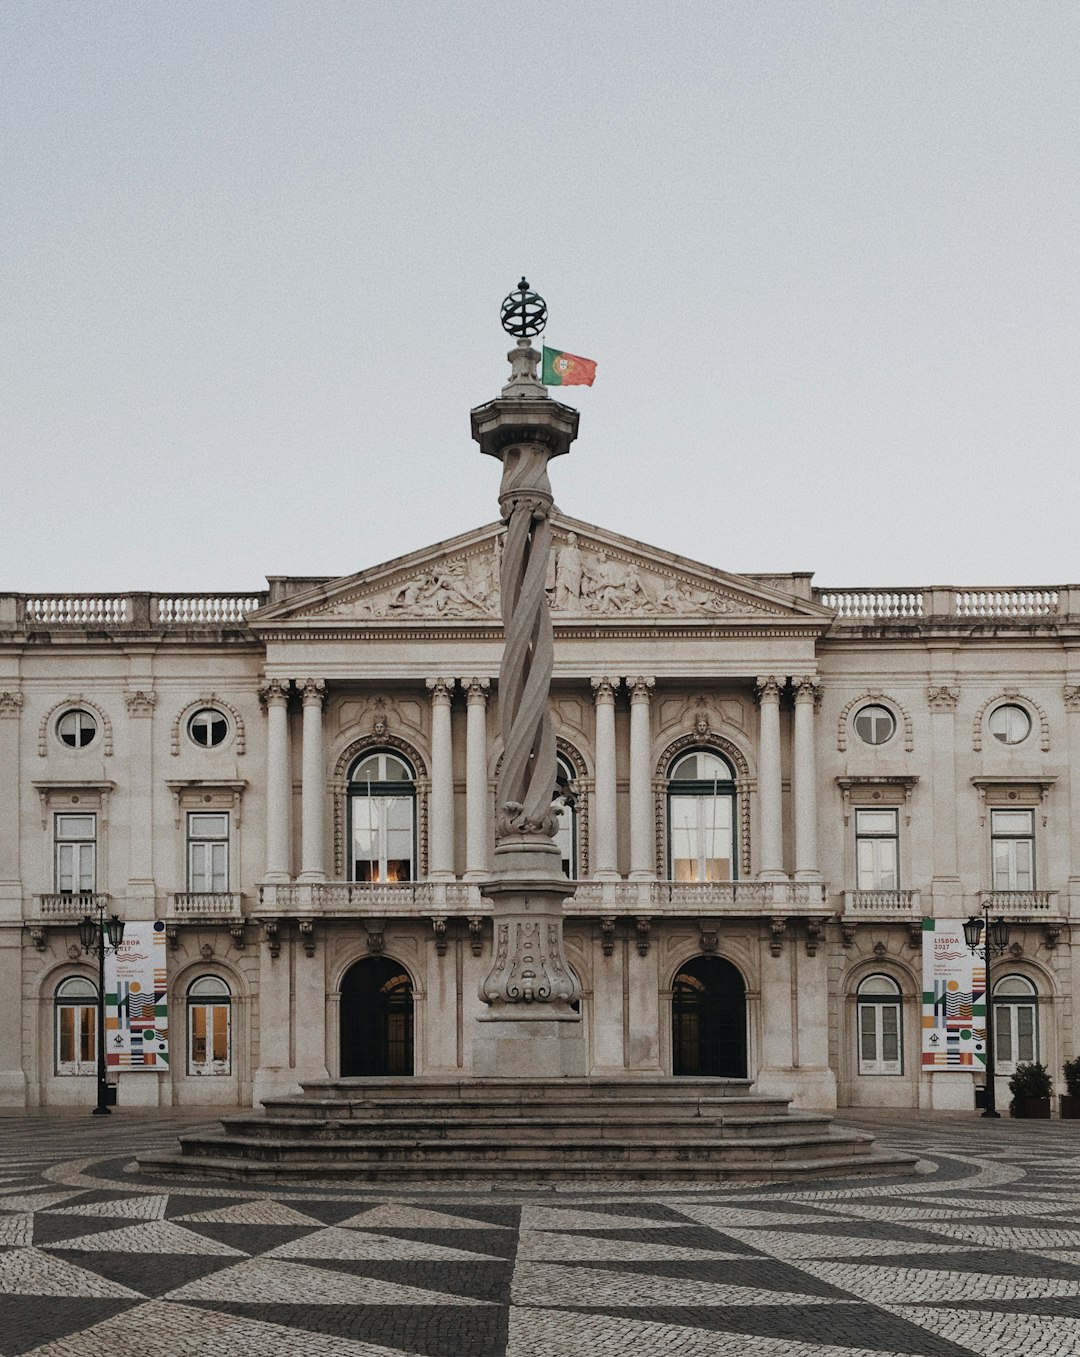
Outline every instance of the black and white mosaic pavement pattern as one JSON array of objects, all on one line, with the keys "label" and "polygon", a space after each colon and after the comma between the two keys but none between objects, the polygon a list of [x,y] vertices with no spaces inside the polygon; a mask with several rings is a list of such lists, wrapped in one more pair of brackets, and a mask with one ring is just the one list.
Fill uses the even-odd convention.
[{"label": "black and white mosaic pavement pattern", "polygon": [[653,1357],[947,1357],[1080,1354],[1080,1123],[986,1123],[975,1117],[890,1117],[874,1126],[883,1140],[926,1156],[918,1177],[719,1187],[704,1185],[422,1188],[307,1183],[271,1186],[148,1177],[130,1171],[133,1151],[167,1143],[194,1118],[128,1111],[105,1119],[35,1112],[0,1114],[0,1354],[40,1357],[422,1357]]}]

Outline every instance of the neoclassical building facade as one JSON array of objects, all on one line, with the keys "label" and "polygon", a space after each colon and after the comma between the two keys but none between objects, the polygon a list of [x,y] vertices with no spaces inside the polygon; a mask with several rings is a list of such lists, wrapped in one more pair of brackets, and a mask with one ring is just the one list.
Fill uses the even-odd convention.
[{"label": "neoclassical building facade", "polygon": [[[1072,900],[1080,901],[1080,808],[1071,773],[1080,767],[1080,588],[815,589],[809,575],[734,575],[557,515],[548,591],[555,624],[553,796],[563,803],[558,842],[575,891],[566,904],[565,953],[579,980],[588,1069],[596,1075],[732,1075],[805,1106],[972,1106],[977,1070],[938,1070],[922,1061],[924,920],[962,920],[988,906],[1013,924],[1008,951],[994,962],[994,1021],[1002,1079],[1020,1059],[1042,1059],[1053,1071],[1074,1054]],[[97,962],[79,947],[78,920],[100,910],[164,930],[171,1053],[167,1067],[116,1072],[120,1104],[246,1104],[327,1075],[470,1075],[481,984],[493,961],[489,903],[498,730],[500,523],[343,579],[272,578],[264,595],[0,595],[0,1099],[6,1106],[94,1102]]]}]

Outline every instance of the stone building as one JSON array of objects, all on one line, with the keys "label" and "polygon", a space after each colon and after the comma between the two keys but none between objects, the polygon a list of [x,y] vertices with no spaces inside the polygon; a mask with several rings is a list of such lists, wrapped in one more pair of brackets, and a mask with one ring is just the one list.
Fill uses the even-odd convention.
[{"label": "stone building", "polygon": [[[923,918],[963,920],[985,903],[1014,922],[1009,951],[995,963],[999,1072],[1033,1057],[1055,1069],[1074,1052],[1071,899],[1080,897],[1080,688],[1080,588],[816,589],[809,575],[733,575],[558,515],[549,585],[556,634],[554,688],[563,867],[579,886],[566,907],[566,955],[582,986],[581,1013],[590,1072],[741,1075],[802,1105],[971,1106],[977,1074],[924,1070],[920,1055]],[[499,523],[342,579],[275,578],[262,595],[0,595],[0,1093],[4,1105],[93,1103],[96,961],[80,950],[76,924],[89,910],[160,922],[165,935],[172,1050],[168,1069],[118,1073],[120,1103],[248,1103],[326,1074],[470,1072],[479,986],[491,964],[491,922],[481,887],[491,867],[494,778],[498,767]]]}]

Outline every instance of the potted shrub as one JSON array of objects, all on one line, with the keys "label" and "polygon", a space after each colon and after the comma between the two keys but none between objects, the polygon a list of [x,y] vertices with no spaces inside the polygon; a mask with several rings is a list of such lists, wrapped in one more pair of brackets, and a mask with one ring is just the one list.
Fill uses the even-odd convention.
[{"label": "potted shrub", "polygon": [[1009,1087],[1012,1097],[1010,1108],[1011,1115],[1015,1117],[1049,1119],[1051,1114],[1052,1079],[1046,1067],[1040,1062],[1018,1063],[1009,1081]]},{"label": "potted shrub", "polygon": [[1067,1090],[1066,1094],[1059,1095],[1059,1111],[1062,1119],[1080,1119],[1080,1055],[1072,1060],[1065,1062],[1063,1066],[1063,1072]]}]

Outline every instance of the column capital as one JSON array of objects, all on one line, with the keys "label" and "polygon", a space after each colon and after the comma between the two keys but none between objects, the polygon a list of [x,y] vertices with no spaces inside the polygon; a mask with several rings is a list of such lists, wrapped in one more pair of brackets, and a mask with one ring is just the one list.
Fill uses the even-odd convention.
[{"label": "column capital", "polygon": [[647,705],[656,682],[655,677],[649,676],[626,677],[625,682],[630,694],[632,704],[642,703]]},{"label": "column capital", "polygon": [[947,684],[929,685],[927,692],[928,702],[932,711],[951,711],[955,710],[960,694],[960,689]]},{"label": "column capital", "polygon": [[290,689],[292,685],[289,679],[272,678],[266,680],[260,687],[258,691],[260,701],[264,707],[279,706],[287,706]]},{"label": "column capital", "polygon": [[324,706],[326,699],[326,680],[309,677],[303,680],[297,679],[295,683],[297,690],[301,695],[304,706]]},{"label": "column capital", "polygon": [[759,703],[770,702],[779,703],[780,695],[784,680],[773,676],[758,676],[755,681],[755,692]]},{"label": "column capital", "polygon": [[590,681],[594,692],[594,700],[597,705],[613,705],[615,700],[615,692],[621,680],[617,677],[605,676],[592,677]]},{"label": "column capital", "polygon": [[139,718],[151,716],[157,701],[157,695],[154,691],[134,690],[125,690],[124,697],[129,716]]},{"label": "column capital", "polygon": [[491,680],[487,678],[463,678],[458,681],[466,694],[467,705],[486,705],[490,692]]},{"label": "column capital", "polygon": [[426,686],[431,694],[432,705],[449,705],[452,699],[452,692],[456,682],[455,678],[439,677],[426,679]]},{"label": "column capital", "polygon": [[821,695],[821,679],[816,675],[808,675],[804,676],[792,676],[791,681],[796,703],[819,703]]},{"label": "column capital", "polygon": [[[1071,712],[1080,712],[1080,685],[1065,684],[1063,694],[1066,711]],[[0,714],[3,714],[3,702],[4,694],[0,694]]]}]

